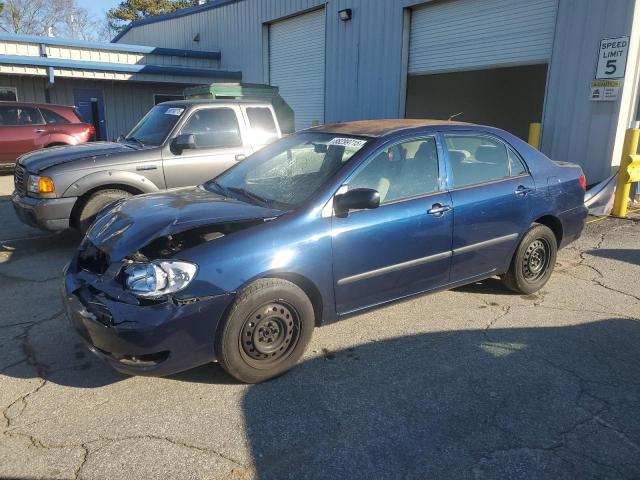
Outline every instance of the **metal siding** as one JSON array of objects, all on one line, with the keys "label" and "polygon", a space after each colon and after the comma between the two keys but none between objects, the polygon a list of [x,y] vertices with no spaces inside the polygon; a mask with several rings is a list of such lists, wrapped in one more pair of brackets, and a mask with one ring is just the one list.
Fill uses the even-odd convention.
[{"label": "metal siding", "polygon": [[31,76],[22,76],[1,74],[0,77],[0,86],[5,87],[14,87],[17,89],[18,101],[29,102],[45,102],[45,79]]},{"label": "metal siding", "polygon": [[271,24],[269,38],[270,43],[269,56],[270,84],[279,87],[279,92],[295,113],[295,129],[299,130],[311,127],[314,121],[324,124],[325,72],[325,10],[316,11]]},{"label": "metal siding", "polygon": [[[611,166],[617,120],[621,98],[614,102],[591,102],[589,98],[591,82],[594,78],[600,39],[630,34],[635,0],[617,0],[606,2],[599,0],[560,0],[554,49],[550,67],[544,118],[541,150],[553,159],[574,162],[582,166],[590,184],[607,178],[612,172]],[[626,72],[630,79],[632,72]]]},{"label": "metal siding", "polygon": [[409,74],[427,74],[458,70],[488,68],[502,66],[547,63],[551,55],[557,6],[557,0],[449,0],[415,9],[412,13],[409,66]]}]

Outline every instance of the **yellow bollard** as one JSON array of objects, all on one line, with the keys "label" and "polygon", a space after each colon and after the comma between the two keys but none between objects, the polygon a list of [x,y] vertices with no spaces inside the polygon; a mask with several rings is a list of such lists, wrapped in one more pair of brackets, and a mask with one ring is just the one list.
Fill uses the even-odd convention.
[{"label": "yellow bollard", "polygon": [[640,138],[640,129],[627,129],[625,136],[624,143],[616,187],[613,208],[610,215],[621,218],[626,218],[631,184],[630,177],[628,169],[633,159],[632,155],[636,155]]},{"label": "yellow bollard", "polygon": [[528,143],[535,148],[539,150],[540,149],[541,133],[541,123],[530,123],[529,130]]}]

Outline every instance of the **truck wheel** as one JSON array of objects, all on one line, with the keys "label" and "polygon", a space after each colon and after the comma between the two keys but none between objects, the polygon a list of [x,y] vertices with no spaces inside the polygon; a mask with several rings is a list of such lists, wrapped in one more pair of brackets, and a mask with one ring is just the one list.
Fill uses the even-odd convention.
[{"label": "truck wheel", "polygon": [[131,197],[131,193],[123,190],[115,189],[105,189],[93,193],[86,201],[82,207],[78,215],[75,224],[83,237],[95,219],[96,214],[106,206],[111,203],[120,199]]},{"label": "truck wheel", "polygon": [[557,252],[557,242],[554,234],[546,225],[533,224],[522,239],[515,253],[508,271],[502,278],[503,284],[512,291],[524,294],[531,294],[540,290],[548,281],[553,271],[556,262]]},{"label": "truck wheel", "polygon": [[217,335],[215,347],[219,363],[231,376],[245,383],[258,383],[280,375],[292,368],[298,362],[311,338],[315,322],[313,306],[304,291],[291,282],[280,279],[261,279],[253,283],[239,293]]}]

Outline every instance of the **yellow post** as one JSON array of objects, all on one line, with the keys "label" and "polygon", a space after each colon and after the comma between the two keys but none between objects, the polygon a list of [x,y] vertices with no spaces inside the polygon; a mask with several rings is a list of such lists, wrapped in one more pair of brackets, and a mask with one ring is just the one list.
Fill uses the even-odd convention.
[{"label": "yellow post", "polygon": [[528,143],[536,149],[540,149],[541,131],[541,123],[530,123],[529,130]]},{"label": "yellow post", "polygon": [[624,143],[616,187],[613,207],[611,215],[621,218],[626,218],[631,184],[628,168],[632,160],[631,156],[637,153],[640,136],[640,129],[627,129],[625,136]]}]

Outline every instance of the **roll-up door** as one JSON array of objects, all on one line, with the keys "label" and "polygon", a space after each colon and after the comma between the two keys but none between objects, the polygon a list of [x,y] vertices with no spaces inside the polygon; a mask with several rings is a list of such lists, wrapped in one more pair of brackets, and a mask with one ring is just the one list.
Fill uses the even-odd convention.
[{"label": "roll-up door", "polygon": [[313,12],[300,15],[271,24],[269,31],[269,64],[271,85],[279,87],[281,95],[294,111],[296,130],[308,128],[315,122],[324,123],[325,75],[325,10],[321,9]]},{"label": "roll-up door", "polygon": [[557,7],[557,0],[442,0],[414,9],[412,13],[408,71],[410,75],[422,75],[464,70],[486,69],[498,67],[548,63],[551,55]]}]

